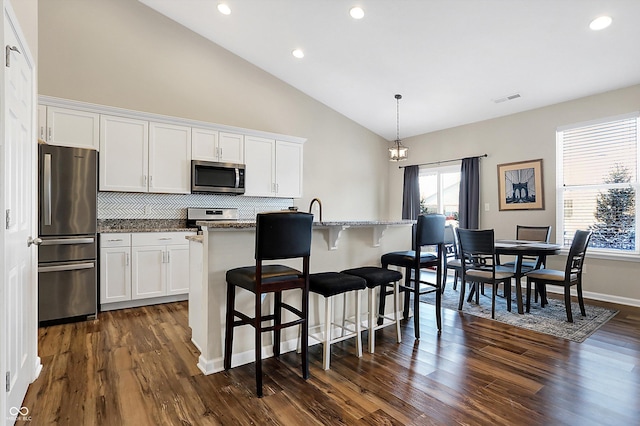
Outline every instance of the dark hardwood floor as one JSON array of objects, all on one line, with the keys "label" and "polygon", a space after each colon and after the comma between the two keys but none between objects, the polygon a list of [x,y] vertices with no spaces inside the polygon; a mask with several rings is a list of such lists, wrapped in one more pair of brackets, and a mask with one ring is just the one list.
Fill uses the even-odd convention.
[{"label": "dark hardwood floor", "polygon": [[253,365],[238,367],[206,377],[195,367],[199,353],[190,342],[186,302],[101,313],[98,320],[40,328],[39,351],[44,366],[40,376],[30,387],[24,403],[31,417],[30,425],[231,425],[235,424],[278,425],[402,425],[625,425],[640,424],[640,309],[587,301],[617,308],[621,312],[581,344],[448,310],[443,310],[443,333],[437,336],[433,306],[427,305],[421,310],[422,338],[418,341],[413,338],[412,321],[403,325],[403,342],[396,345],[392,326],[377,332],[376,354],[355,358],[352,339],[332,346],[331,370],[323,372],[321,345],[310,347],[311,377],[306,383],[300,378],[299,356],[292,352],[264,362],[264,399],[256,398]]}]

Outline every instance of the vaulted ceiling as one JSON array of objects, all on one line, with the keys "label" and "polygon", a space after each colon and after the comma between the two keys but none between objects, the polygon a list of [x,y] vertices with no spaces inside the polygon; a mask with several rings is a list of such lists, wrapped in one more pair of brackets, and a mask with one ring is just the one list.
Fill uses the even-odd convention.
[{"label": "vaulted ceiling", "polygon": [[[403,94],[400,103],[400,134],[401,138],[515,113],[640,83],[640,0],[218,0],[138,0],[300,90],[388,140],[396,137],[396,93]],[[589,23],[601,14],[613,18],[611,27],[598,31],[590,30]],[[364,11],[364,17],[358,21],[350,17],[349,9],[359,5]],[[217,11],[218,3],[226,3],[232,11],[228,16]],[[304,59],[293,58],[292,51],[298,48],[304,51]]]}]

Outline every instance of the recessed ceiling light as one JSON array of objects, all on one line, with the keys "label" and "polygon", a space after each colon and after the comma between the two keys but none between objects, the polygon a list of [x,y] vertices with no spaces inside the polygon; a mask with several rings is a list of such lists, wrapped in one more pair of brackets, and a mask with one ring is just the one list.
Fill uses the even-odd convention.
[{"label": "recessed ceiling light", "polygon": [[296,58],[301,59],[304,57],[304,53],[302,49],[295,49],[292,51],[292,55]]},{"label": "recessed ceiling light", "polygon": [[591,21],[590,26],[589,24],[590,29],[595,31],[604,29],[610,26],[612,22],[612,18],[608,16],[601,16]]},{"label": "recessed ceiling light", "polygon": [[358,7],[352,7],[349,12],[351,17],[354,19],[358,20],[363,18],[364,16],[364,11],[362,8]]},{"label": "recessed ceiling light", "polygon": [[228,5],[224,3],[219,3],[221,4],[218,4],[217,8],[219,12],[225,15],[229,15],[231,14],[231,10],[229,6]]}]

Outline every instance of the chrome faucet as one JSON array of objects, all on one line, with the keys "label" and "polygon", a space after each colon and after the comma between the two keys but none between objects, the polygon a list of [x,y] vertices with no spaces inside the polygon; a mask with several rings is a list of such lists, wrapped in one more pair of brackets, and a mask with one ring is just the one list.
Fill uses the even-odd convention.
[{"label": "chrome faucet", "polygon": [[309,213],[311,213],[312,209],[314,203],[317,202],[319,207],[319,221],[321,222],[323,221],[322,216],[322,204],[320,199],[319,198],[315,198],[311,200],[309,207]]}]

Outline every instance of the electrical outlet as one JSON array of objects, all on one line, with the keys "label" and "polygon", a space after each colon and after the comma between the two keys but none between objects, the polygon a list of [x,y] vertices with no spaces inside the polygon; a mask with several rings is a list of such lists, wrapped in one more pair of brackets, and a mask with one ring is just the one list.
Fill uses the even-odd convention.
[{"label": "electrical outlet", "polygon": [[151,213],[151,206],[149,205],[145,205],[145,215],[150,215]]},{"label": "electrical outlet", "polygon": [[485,203],[484,206],[484,210],[488,212],[489,210],[490,212],[490,203]]}]

